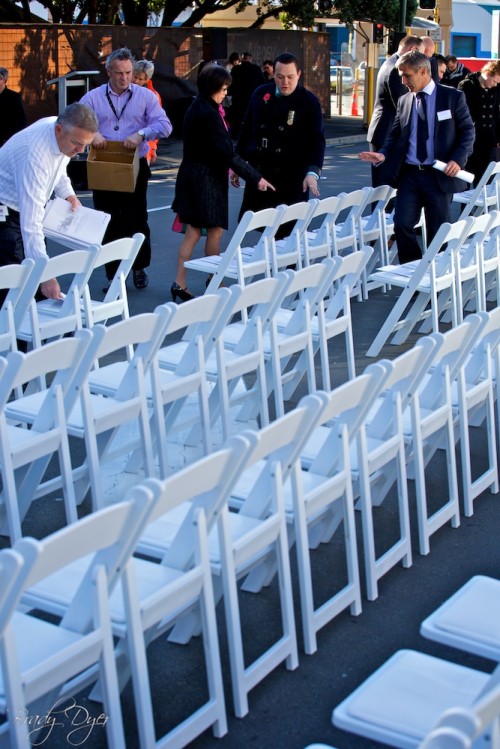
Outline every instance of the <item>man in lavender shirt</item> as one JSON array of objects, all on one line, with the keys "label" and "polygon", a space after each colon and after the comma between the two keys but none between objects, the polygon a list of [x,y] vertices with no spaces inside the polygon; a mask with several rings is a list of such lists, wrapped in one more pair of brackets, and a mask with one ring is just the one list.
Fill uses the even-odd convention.
[{"label": "man in lavender shirt", "polygon": [[[170,136],[172,126],[157,98],[150,90],[132,83],[134,56],[126,47],[113,51],[107,59],[106,66],[109,82],[85,94],[80,100],[94,111],[98,119],[99,129],[91,143],[96,150],[106,148],[107,140],[122,141],[127,149],[139,148],[140,166],[135,191],[131,193],[100,190],[93,190],[94,207],[112,215],[104,239],[105,243],[123,237],[129,237],[138,232],[143,233],[146,237],[134,263],[133,270],[134,285],[139,289],[147,288],[149,280],[145,269],[150,265],[151,255],[150,232],[147,213],[147,188],[150,171],[146,157],[149,141]],[[106,267],[108,282],[113,278],[117,265],[109,263]]]}]

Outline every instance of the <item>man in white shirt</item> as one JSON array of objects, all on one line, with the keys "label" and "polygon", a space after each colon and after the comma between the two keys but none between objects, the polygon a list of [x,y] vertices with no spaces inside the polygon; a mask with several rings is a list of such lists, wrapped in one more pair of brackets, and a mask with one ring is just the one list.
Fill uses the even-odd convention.
[{"label": "man in white shirt", "polygon": [[[8,214],[5,221],[0,223],[0,266],[21,262],[25,257],[35,258],[46,253],[43,225],[45,206],[52,194],[67,200],[75,211],[80,204],[66,172],[66,168],[70,158],[83,151],[92,141],[98,129],[97,117],[90,108],[78,102],[67,107],[59,117],[44,118],[12,136],[0,150],[0,205],[7,206]],[[51,279],[41,285],[40,290],[45,297],[55,299],[62,297],[57,279]]]}]

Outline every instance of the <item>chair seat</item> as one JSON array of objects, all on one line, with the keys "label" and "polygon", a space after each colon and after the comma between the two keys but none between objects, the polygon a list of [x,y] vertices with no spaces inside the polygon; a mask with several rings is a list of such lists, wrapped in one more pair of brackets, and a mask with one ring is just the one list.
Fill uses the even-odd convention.
[{"label": "chair seat", "polygon": [[500,660],[500,581],[486,576],[474,576],[421,624],[421,634],[429,639],[436,640],[487,658]]},{"label": "chair seat", "polygon": [[334,711],[334,723],[339,727],[403,749],[416,749],[424,737],[433,727],[443,711],[451,707],[471,705],[490,678],[488,674],[411,650],[401,650],[396,653]]}]

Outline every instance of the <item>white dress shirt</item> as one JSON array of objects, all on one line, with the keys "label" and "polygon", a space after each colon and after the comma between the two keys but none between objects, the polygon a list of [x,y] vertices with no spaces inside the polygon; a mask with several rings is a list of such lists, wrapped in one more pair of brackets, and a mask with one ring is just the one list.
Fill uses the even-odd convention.
[{"label": "white dress shirt", "polygon": [[65,199],[75,194],[65,169],[70,159],[60,152],[55,133],[56,116],[42,119],[11,137],[0,150],[0,204],[19,212],[25,257],[35,258],[46,253],[43,229],[43,221],[46,204],[53,193],[58,197]]}]

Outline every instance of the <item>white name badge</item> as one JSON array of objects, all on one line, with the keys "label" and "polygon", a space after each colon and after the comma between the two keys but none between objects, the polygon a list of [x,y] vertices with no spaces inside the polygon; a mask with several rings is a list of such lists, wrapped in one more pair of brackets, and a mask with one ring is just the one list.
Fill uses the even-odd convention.
[{"label": "white name badge", "polygon": [[0,205],[0,222],[5,222],[8,214],[8,207],[6,206]]},{"label": "white name badge", "polygon": [[449,110],[445,110],[437,112],[437,115],[438,121],[442,121],[450,119],[452,119],[452,115],[450,110],[448,109]]}]

